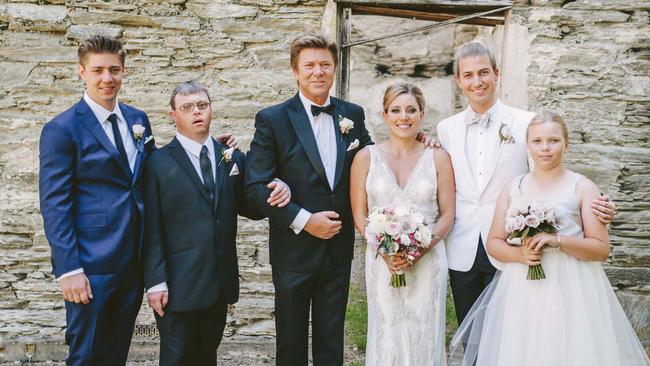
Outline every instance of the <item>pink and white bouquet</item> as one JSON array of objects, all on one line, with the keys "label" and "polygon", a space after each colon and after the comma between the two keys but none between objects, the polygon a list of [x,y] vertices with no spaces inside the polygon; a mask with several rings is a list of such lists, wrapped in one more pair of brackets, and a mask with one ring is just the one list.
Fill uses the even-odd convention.
[{"label": "pink and white bouquet", "polygon": [[[421,249],[429,247],[432,239],[432,223],[421,213],[409,206],[386,206],[369,214],[368,223],[364,234],[368,243],[375,250],[376,256],[381,255],[394,256],[402,251],[409,262],[422,255]],[[404,272],[392,274],[389,286],[394,287],[401,287],[406,286],[405,276]]]},{"label": "pink and white bouquet", "polygon": [[[557,224],[555,214],[552,207],[542,201],[536,201],[520,200],[513,202],[507,212],[505,228],[508,235],[508,243],[514,245],[522,245],[526,237],[531,237],[541,232],[552,233],[557,233]],[[541,264],[529,267],[527,278],[529,280],[537,280],[546,278]]]}]

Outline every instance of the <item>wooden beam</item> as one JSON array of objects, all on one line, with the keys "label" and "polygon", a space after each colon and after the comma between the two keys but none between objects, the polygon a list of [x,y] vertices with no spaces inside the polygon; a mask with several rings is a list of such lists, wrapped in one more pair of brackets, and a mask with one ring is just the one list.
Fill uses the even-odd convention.
[{"label": "wooden beam", "polygon": [[350,65],[351,61],[350,53],[351,51],[349,47],[342,47],[342,45],[346,44],[350,41],[351,27],[351,18],[352,10],[341,6],[337,6],[337,42],[339,46],[339,53],[338,68],[336,82],[336,93],[337,97],[343,100],[348,100],[349,96]]},{"label": "wooden beam", "polygon": [[[458,17],[458,14],[450,14],[436,13],[421,11],[389,8],[360,5],[350,5],[354,15],[372,15],[394,17],[413,19],[432,21],[443,21],[453,19]],[[504,24],[504,19],[499,17],[493,18],[481,17],[459,22],[460,23],[487,26],[494,26]]]}]

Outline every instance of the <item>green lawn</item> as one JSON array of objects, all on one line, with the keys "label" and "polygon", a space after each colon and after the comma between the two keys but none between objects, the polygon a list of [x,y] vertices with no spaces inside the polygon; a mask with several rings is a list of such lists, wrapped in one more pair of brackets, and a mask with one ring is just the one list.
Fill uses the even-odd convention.
[{"label": "green lawn", "polygon": [[[346,318],[345,330],[346,334],[346,340],[347,344],[351,344],[358,349],[361,353],[365,352],[366,342],[367,320],[367,305],[365,293],[351,285],[349,296]],[[446,312],[446,344],[448,345],[458,326],[457,322],[450,289],[447,290]],[[346,366],[362,366],[364,361],[354,361],[346,364]]]}]

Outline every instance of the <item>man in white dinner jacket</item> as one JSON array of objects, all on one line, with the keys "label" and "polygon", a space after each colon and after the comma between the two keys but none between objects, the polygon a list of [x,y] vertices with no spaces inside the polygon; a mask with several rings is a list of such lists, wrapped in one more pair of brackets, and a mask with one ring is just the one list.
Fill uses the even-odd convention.
[{"label": "man in white dinner jacket", "polygon": [[[462,322],[473,304],[486,286],[490,283],[497,269],[501,269],[501,263],[487,254],[485,247],[494,212],[496,200],[503,186],[515,177],[529,171],[529,165],[526,141],[526,131],[528,124],[535,114],[506,105],[497,98],[496,89],[500,72],[496,65],[495,57],[489,48],[481,43],[474,42],[462,45],[457,51],[454,64],[456,82],[468,100],[469,105],[467,109],[440,122],[437,127],[438,140],[450,155],[454,170],[456,186],[456,212],[455,225],[446,239],[447,257],[450,275],[450,280],[458,323]],[[615,207],[608,198],[602,197],[595,202],[594,211],[603,222],[609,223],[615,214]]]}]

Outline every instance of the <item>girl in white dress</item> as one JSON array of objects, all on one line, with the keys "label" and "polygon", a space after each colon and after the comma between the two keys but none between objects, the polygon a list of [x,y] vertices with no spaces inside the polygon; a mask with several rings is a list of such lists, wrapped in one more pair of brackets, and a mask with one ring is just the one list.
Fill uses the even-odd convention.
[{"label": "girl in white dress", "polygon": [[[368,213],[388,205],[415,205],[418,211],[426,216],[429,222],[434,222],[433,239],[429,248],[424,254],[410,263],[403,257],[392,258],[377,256],[371,245],[366,248],[366,281],[368,312],[368,325],[366,355],[366,365],[386,366],[391,365],[407,366],[446,365],[445,344],[445,304],[447,280],[447,268],[444,244],[441,240],[450,230],[454,222],[455,191],[452,167],[448,154],[443,149],[430,149],[415,139],[423,117],[425,105],[421,90],[411,84],[399,83],[388,87],[384,96],[384,118],[389,130],[388,140],[376,146],[367,146],[356,155],[351,170],[351,204],[356,228],[363,236],[367,223]],[[406,287],[389,287],[391,273],[406,270]]]},{"label": "girl in white dress", "polygon": [[[647,356],[616,297],[600,263],[608,258],[610,243],[606,226],[597,219],[590,206],[590,202],[599,196],[599,189],[591,180],[563,167],[562,158],[568,144],[567,128],[561,116],[547,112],[538,115],[530,122],[527,132],[527,141],[529,152],[534,162],[535,171],[516,178],[503,189],[497,204],[487,246],[489,254],[504,263],[503,270],[479,298],[452,341],[452,347],[465,344],[464,365],[491,366],[639,366],[649,364]],[[519,205],[533,200],[543,201],[553,207],[559,228],[558,234],[541,233],[525,240],[522,246],[511,246],[506,242],[505,217],[510,205]],[[546,278],[541,280],[526,280],[528,266],[542,263]]]}]

